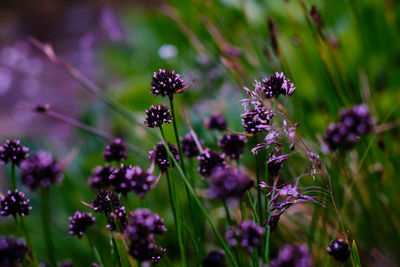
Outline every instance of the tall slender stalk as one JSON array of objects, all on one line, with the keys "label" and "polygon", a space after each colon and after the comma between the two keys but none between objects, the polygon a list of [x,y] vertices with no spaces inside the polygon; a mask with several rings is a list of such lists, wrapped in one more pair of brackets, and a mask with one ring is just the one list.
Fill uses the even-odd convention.
[{"label": "tall slender stalk", "polygon": [[16,180],[15,165],[13,162],[11,165],[11,174],[12,188],[13,193],[16,190],[17,186]]},{"label": "tall slender stalk", "polygon": [[[262,202],[261,189],[259,185],[260,185],[261,181],[261,177],[260,166],[259,161],[260,163],[260,156],[258,152],[256,155],[256,177],[257,187],[256,185],[257,191],[257,198],[258,204],[259,220],[261,224],[263,221],[263,207]],[[255,146],[256,144],[257,146],[257,136],[256,134],[253,138]]]},{"label": "tall slender stalk", "polygon": [[227,220],[229,225],[232,226],[232,220],[230,214],[229,207],[226,202],[225,200],[224,202],[224,206],[226,214]]},{"label": "tall slender stalk", "polygon": [[93,255],[101,266],[105,266],[99,253],[95,246],[91,240],[91,239],[88,233],[86,233],[86,236]]},{"label": "tall slender stalk", "polygon": [[44,236],[47,251],[49,260],[50,260],[50,266],[55,267],[57,266],[57,264],[54,247],[52,239],[51,226],[50,206],[49,197],[49,187],[43,187],[41,190],[42,220]]}]

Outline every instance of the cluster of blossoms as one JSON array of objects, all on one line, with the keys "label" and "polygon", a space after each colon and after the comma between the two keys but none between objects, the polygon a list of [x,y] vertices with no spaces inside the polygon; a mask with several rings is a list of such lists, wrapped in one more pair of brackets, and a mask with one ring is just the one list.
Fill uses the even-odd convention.
[{"label": "cluster of blossoms", "polygon": [[310,254],[308,251],[307,247],[304,245],[295,246],[293,245],[285,245],[279,252],[278,257],[270,261],[269,265],[266,266],[271,267],[281,267],[285,266],[306,267],[311,267],[312,265],[312,259]]},{"label": "cluster of blossoms", "polygon": [[107,215],[108,215],[113,211],[121,207],[121,202],[119,198],[113,191],[109,190],[103,190],[96,194],[96,195],[92,201],[92,205],[95,212],[99,213],[103,213]]},{"label": "cluster of blossoms", "polygon": [[178,73],[176,75],[175,71],[171,71],[163,69],[161,69],[157,72],[154,72],[154,73],[151,84],[151,94],[156,95],[154,96],[160,95],[163,97],[167,96],[172,99],[174,93],[179,93],[179,90],[184,88],[185,87],[185,83]]},{"label": "cluster of blossoms", "polygon": [[19,140],[7,140],[2,147],[1,145],[0,148],[0,161],[2,161],[6,165],[9,161],[13,164],[17,166],[25,159],[28,157],[28,153],[27,153],[29,149],[26,147],[22,146]]},{"label": "cluster of blossoms", "polygon": [[247,137],[234,134],[226,134],[219,139],[218,145],[226,156],[231,158],[232,159],[239,159],[242,155],[244,151],[245,146],[247,142],[246,138]]},{"label": "cluster of blossoms", "polygon": [[226,165],[225,158],[224,160],[225,155],[209,149],[205,149],[202,154],[198,156],[199,164],[198,171],[201,175],[208,178],[215,169],[224,168]]},{"label": "cluster of blossoms", "polygon": [[276,73],[271,75],[263,80],[263,82],[261,85],[261,89],[267,99],[268,98],[279,97],[280,95],[291,96],[294,92],[296,88],[295,88],[293,83],[291,83],[289,79],[288,80],[282,71],[281,73],[276,72]]},{"label": "cluster of blossoms", "polygon": [[30,200],[26,198],[24,193],[20,192],[17,189],[13,192],[9,190],[6,195],[1,197],[0,208],[0,214],[3,216],[7,216],[11,215],[15,218],[17,215],[24,216],[29,215],[29,213],[32,208],[29,204]]},{"label": "cluster of blossoms", "polygon": [[341,262],[346,262],[350,255],[350,250],[348,245],[343,239],[339,239],[335,241],[330,245],[327,248],[328,253],[332,256],[337,260]]},{"label": "cluster of blossoms", "polygon": [[91,188],[95,190],[98,190],[108,188],[110,185],[110,180],[109,178],[111,174],[115,171],[115,167],[107,164],[103,166],[98,166],[93,169],[91,177],[90,177],[88,182]]},{"label": "cluster of blossoms", "polygon": [[[157,143],[153,150],[149,152],[150,156],[149,157],[157,166],[161,172],[166,172],[169,167],[173,167],[174,166],[174,162],[169,160],[169,155],[165,147],[164,146],[163,142],[158,142],[160,143]],[[180,162],[180,158],[178,149],[175,145],[168,143],[168,147],[171,152],[176,160],[176,161]]]},{"label": "cluster of blossoms", "polygon": [[147,127],[154,128],[161,127],[163,123],[168,124],[172,122],[172,117],[169,110],[166,105],[162,104],[160,105],[154,105],[149,108],[146,112],[145,125]]},{"label": "cluster of blossoms", "polygon": [[227,127],[227,122],[225,118],[222,114],[218,112],[214,112],[205,122],[207,128],[221,131],[225,130]]},{"label": "cluster of blossoms", "polygon": [[25,242],[24,241],[15,239],[11,237],[0,237],[0,266],[17,266],[23,262],[24,257],[28,252],[29,254],[29,249]]},{"label": "cluster of blossoms", "polygon": [[360,104],[362,105],[357,105],[349,109],[345,108],[340,111],[339,121],[338,124],[331,124],[328,128],[324,135],[324,142],[322,147],[323,151],[327,153],[336,151],[338,148],[347,149],[351,147],[363,136],[373,131],[375,121],[368,108],[365,104]]},{"label": "cluster of blossoms", "polygon": [[130,247],[129,251],[132,256],[140,261],[151,261],[154,263],[158,263],[161,257],[165,253],[166,249],[160,247],[156,244],[154,235],[159,235],[164,233],[167,229],[165,228],[163,220],[156,214],[147,209],[138,209],[134,212],[130,212],[129,217],[128,223],[126,226],[126,234],[130,242]]},{"label": "cluster of blossoms", "polygon": [[[199,155],[200,151],[200,150],[191,134],[190,133],[180,140],[181,142],[181,144],[182,152],[184,156],[189,158],[193,158]],[[200,140],[200,145],[202,145],[202,143]]]},{"label": "cluster of blossoms", "polygon": [[228,240],[228,244],[233,247],[240,245],[244,249],[249,253],[255,249],[260,243],[265,232],[264,228],[260,226],[256,223],[252,221],[243,221],[239,227],[231,227],[226,233],[226,239]]},{"label": "cluster of blossoms", "polygon": [[127,153],[125,145],[121,139],[117,138],[108,144],[105,149],[103,153],[104,160],[108,162],[110,162],[114,161],[119,162],[125,160],[127,157]]},{"label": "cluster of blossoms", "polygon": [[78,211],[76,211],[76,213],[71,217],[69,217],[70,222],[69,227],[70,232],[69,230],[70,235],[75,235],[79,238],[83,238],[82,237],[85,232],[87,228],[95,223],[95,219],[92,215],[91,213],[82,213]]},{"label": "cluster of blossoms", "polygon": [[112,213],[111,211],[110,216],[108,220],[108,225],[106,226],[110,231],[118,230],[118,226],[119,226],[120,229],[119,230],[124,231],[126,227],[127,223],[127,213],[125,209],[126,208],[122,206],[118,208],[116,208]]}]

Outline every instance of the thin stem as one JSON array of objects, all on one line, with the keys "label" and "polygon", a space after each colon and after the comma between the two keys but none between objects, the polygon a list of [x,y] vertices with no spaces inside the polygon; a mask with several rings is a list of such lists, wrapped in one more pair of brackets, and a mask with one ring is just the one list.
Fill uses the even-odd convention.
[{"label": "thin stem", "polygon": [[255,219],[255,220],[258,224],[260,223],[259,220],[257,213],[256,208],[253,201],[252,197],[249,191],[247,191],[247,194],[246,192],[248,199],[248,200],[250,204],[251,210],[252,208],[253,215]]},{"label": "thin stem", "polygon": [[109,233],[111,234],[111,239],[114,251],[115,251],[116,256],[118,264],[118,266],[121,266],[122,267],[120,256],[119,254],[117,245],[115,239],[112,234],[113,233]]},{"label": "thin stem", "polygon": [[11,165],[11,174],[12,188],[13,193],[16,190],[17,186],[16,180],[15,165],[13,162]]},{"label": "thin stem", "polygon": [[[256,176],[257,186],[256,184],[257,192],[258,209],[259,213],[259,222],[262,223],[263,221],[263,209],[261,193],[261,189],[259,185],[261,184],[261,175],[259,163],[260,161],[260,156],[258,152],[256,155]],[[254,136],[254,142],[256,146],[257,144],[257,136],[258,135]]]},{"label": "thin stem", "polygon": [[92,253],[95,257],[98,262],[101,266],[105,266],[102,260],[98,251],[95,246],[91,240],[91,237],[90,239],[89,234],[86,234],[87,239],[89,243]]},{"label": "thin stem", "polygon": [[170,156],[170,157],[176,166],[177,169],[188,188],[194,200],[206,217],[206,218],[215,234],[220,242],[223,248],[226,253],[228,258],[232,261],[232,265],[236,267],[238,267],[239,266],[230,249],[224,240],[224,239],[213,222],[207,211],[202,204],[200,200],[197,196],[196,193],[190,183],[186,176],[183,172],[182,168],[181,168],[168,147],[165,139],[161,134],[160,136],[159,136],[161,140],[162,140],[167,151]]},{"label": "thin stem", "polygon": [[41,190],[42,220],[44,236],[47,251],[50,262],[51,267],[55,267],[58,265],[57,264],[54,247],[52,240],[51,225],[50,205],[49,196],[49,187],[43,187]]},{"label": "thin stem", "polygon": [[27,242],[28,247],[31,249],[33,264],[34,262],[34,266],[39,266],[39,264],[37,260],[36,254],[32,247],[32,243],[31,239],[30,234],[27,229],[24,219],[24,217],[20,216],[20,218],[19,223],[22,229],[24,235]]},{"label": "thin stem", "polygon": [[[267,225],[266,228],[266,238],[265,242],[264,259],[264,263],[268,264],[269,263],[270,249],[269,250],[270,244],[270,238],[271,230],[269,225]],[[271,199],[273,199],[275,195],[276,189],[275,185],[274,187],[273,185],[273,191],[271,195]],[[271,207],[268,205],[267,205],[266,209],[268,220],[270,216],[269,208]]]},{"label": "thin stem", "polygon": [[227,220],[229,225],[232,226],[232,220],[230,214],[229,207],[226,202],[225,200],[224,202],[224,206],[226,214]]}]

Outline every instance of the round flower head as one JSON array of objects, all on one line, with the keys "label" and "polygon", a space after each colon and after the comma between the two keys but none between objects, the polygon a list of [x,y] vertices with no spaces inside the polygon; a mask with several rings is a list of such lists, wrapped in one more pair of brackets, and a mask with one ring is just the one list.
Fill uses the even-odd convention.
[{"label": "round flower head", "polygon": [[75,235],[79,238],[82,238],[83,234],[85,233],[86,229],[95,223],[95,219],[92,215],[91,213],[82,213],[78,211],[76,211],[74,215],[71,217],[69,217],[70,222],[69,227],[69,232],[71,236]]},{"label": "round flower head", "polygon": [[227,128],[227,122],[225,118],[222,114],[218,112],[215,112],[205,121],[207,128],[212,129],[223,131],[224,130]]},{"label": "round flower head", "polygon": [[220,169],[217,169],[211,174],[210,179],[210,186],[208,190],[208,195],[212,198],[217,199],[223,201],[227,201],[228,203],[235,202],[239,202],[247,190],[248,190],[254,185],[254,181],[251,179],[244,173],[238,169],[228,168],[224,168]]},{"label": "round flower head", "polygon": [[280,95],[285,95],[290,96],[294,93],[295,89],[294,84],[290,82],[290,80],[286,78],[282,71],[281,73],[276,72],[276,73],[271,75],[263,80],[262,88],[261,89],[265,94],[266,98],[270,98],[277,97]]},{"label": "round flower head", "polygon": [[[164,146],[163,142],[158,142],[160,143],[157,143],[153,150],[149,152],[150,154],[149,158],[153,161],[154,161],[157,166],[161,172],[165,172],[170,166],[174,167],[174,162],[169,163],[169,155],[167,151]],[[171,152],[174,156],[174,157],[179,163],[180,159],[178,149],[175,145],[168,143],[168,147]]]},{"label": "round flower head", "polygon": [[328,253],[332,256],[337,260],[342,262],[346,262],[350,255],[350,250],[348,245],[343,239],[339,239],[335,241],[330,245],[327,248]]},{"label": "round flower head", "polygon": [[199,157],[198,155],[199,164],[198,171],[202,176],[209,177],[214,170],[214,169],[219,168],[224,168],[226,164],[224,158],[225,155],[209,149],[206,149]]},{"label": "round flower head", "polygon": [[18,215],[23,216],[29,215],[29,213],[32,208],[29,204],[30,200],[25,197],[24,193],[20,192],[17,189],[13,192],[9,190],[6,195],[1,197],[0,208],[0,213],[2,216],[6,216],[11,215],[15,218],[18,213]]},{"label": "round flower head", "polygon": [[[181,139],[181,146],[183,155],[189,158],[193,158],[199,155],[199,149],[197,146],[195,141],[190,133],[187,133],[185,137]],[[200,143],[202,143],[201,140]]]},{"label": "round flower head", "polygon": [[112,173],[109,177],[110,183],[115,191],[118,193],[122,193],[125,194],[130,191],[132,190],[131,185],[132,177],[131,173],[132,167],[131,165],[125,167],[122,163],[119,168],[112,172]]},{"label": "round flower head", "polygon": [[264,107],[258,107],[253,109],[252,109],[241,115],[242,119],[242,124],[244,127],[246,133],[253,134],[260,132],[262,130],[268,130],[270,127],[271,120],[274,115],[274,111],[266,111]]},{"label": "round flower head", "polygon": [[149,238],[145,239],[141,239],[131,243],[129,250],[130,255],[134,258],[141,262],[146,261],[150,261],[154,264],[158,264],[161,258],[165,253],[166,249],[162,248],[155,244],[154,240],[152,238]]},{"label": "round flower head", "polygon": [[19,166],[20,162],[24,160],[24,159],[28,157],[27,153],[29,149],[28,148],[21,145],[19,140],[7,140],[2,147],[1,145],[0,148],[0,161],[3,161],[6,165],[8,161],[12,162],[13,165]]},{"label": "round flower head", "polygon": [[120,138],[117,138],[107,145],[103,153],[104,160],[108,162],[115,161],[119,162],[120,161],[125,160],[127,157],[127,152],[124,144]]},{"label": "round flower head", "polygon": [[11,237],[0,237],[0,266],[18,266],[17,264],[22,262],[25,254],[28,253],[29,249],[24,241],[15,239]]},{"label": "round flower head", "polygon": [[163,234],[167,230],[164,225],[164,221],[160,218],[158,214],[153,213],[149,210],[140,208],[130,213],[129,220],[126,230],[130,240],[135,240],[142,239],[152,234]]},{"label": "round flower head", "polygon": [[40,187],[46,187],[52,184],[60,182],[62,179],[62,168],[60,164],[55,161],[50,153],[45,151],[39,151],[39,152],[31,156],[22,162],[20,166],[21,170],[21,176],[23,185],[30,189],[31,191],[35,191]]},{"label": "round flower head", "polygon": [[202,266],[205,267],[225,267],[227,266],[226,262],[225,255],[224,251],[210,251],[207,256],[202,262]]},{"label": "round flower head", "polygon": [[168,124],[172,122],[172,117],[169,110],[166,105],[162,104],[160,105],[155,105],[157,106],[152,105],[147,111],[146,109],[146,118],[145,123],[144,121],[146,127],[154,128],[161,127],[164,123]]},{"label": "round flower head", "polygon": [[111,173],[115,171],[114,167],[107,164],[104,166],[98,166],[92,170],[92,176],[90,177],[88,182],[91,188],[95,190],[104,189],[110,186],[110,182],[109,178],[111,174]]},{"label": "round flower head", "polygon": [[[128,221],[127,218],[127,213],[124,206],[121,207],[116,209],[112,212],[111,211],[110,216],[108,220],[108,225],[105,226],[111,231],[117,230],[117,229],[121,230],[122,233],[125,229]],[[116,223],[118,223],[118,226],[120,227],[117,227]]]},{"label": "round flower head", "polygon": [[245,136],[242,136],[234,134],[226,134],[219,139],[218,145],[225,154],[227,156],[231,158],[232,159],[237,159],[241,158],[247,141]]},{"label": "round flower head", "polygon": [[171,98],[174,96],[172,95],[178,92],[178,90],[179,90],[185,87],[185,84],[183,80],[180,76],[180,75],[175,73],[175,71],[169,71],[164,69],[160,69],[158,72],[154,72],[154,73],[151,84],[152,87],[150,93],[156,96],[161,95],[162,97],[167,96]]},{"label": "round flower head", "polygon": [[267,266],[270,267],[283,267],[287,266],[300,267],[311,267],[312,265],[312,260],[311,256],[308,251],[307,247],[304,245],[297,246],[291,245],[285,245],[280,251],[276,259],[271,260],[269,265]]},{"label": "round flower head", "polygon": [[149,191],[155,182],[156,181],[156,177],[152,175],[151,171],[146,170],[146,171],[142,170],[140,167],[136,166],[127,171],[127,176],[128,174],[131,179],[130,184],[131,189],[137,194],[143,197],[145,193]]},{"label": "round flower head", "polygon": [[122,206],[119,198],[118,197],[113,191],[109,190],[104,191],[104,190],[98,193],[94,198],[92,202],[93,210],[94,208],[95,212],[107,214],[107,215],[111,213],[114,210]]},{"label": "round flower head", "polygon": [[252,221],[245,221],[240,224],[240,227],[233,227],[226,233],[226,237],[230,246],[235,246],[240,244],[240,246],[250,253],[252,251],[261,243],[261,239],[265,232],[264,228],[260,226],[256,223]]}]

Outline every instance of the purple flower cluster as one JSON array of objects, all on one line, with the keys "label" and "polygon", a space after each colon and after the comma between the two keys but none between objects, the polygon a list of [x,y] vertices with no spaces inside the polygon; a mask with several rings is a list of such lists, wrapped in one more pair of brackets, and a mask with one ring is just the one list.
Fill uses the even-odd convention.
[{"label": "purple flower cluster", "polygon": [[[189,158],[193,158],[199,155],[199,149],[194,139],[190,133],[187,133],[185,137],[181,139],[181,146],[183,155]],[[200,143],[201,144],[202,144],[201,140]]]},{"label": "purple flower cluster", "polygon": [[281,73],[276,72],[276,73],[271,75],[263,80],[263,83],[261,89],[264,93],[266,98],[270,98],[277,97],[280,95],[291,96],[294,92],[296,88],[295,88],[293,83],[291,83],[289,79],[288,80],[282,71]]},{"label": "purple flower cluster", "polygon": [[[149,152],[150,154],[149,158],[155,163],[161,172],[165,172],[169,167],[173,167],[174,166],[174,162],[170,163],[169,159],[169,155],[165,147],[164,146],[163,142],[158,142],[160,143],[157,143],[153,150]],[[174,157],[179,163],[180,159],[178,149],[175,145],[168,143],[168,147],[171,152],[174,156]]]},{"label": "purple flower cluster", "polygon": [[242,119],[242,124],[246,133],[252,134],[256,134],[262,130],[267,131],[271,128],[270,123],[271,125],[271,120],[274,116],[274,112],[272,111],[267,111],[263,106],[259,106],[248,111],[241,115]]},{"label": "purple flower cluster", "polygon": [[151,261],[157,264],[161,257],[165,252],[166,250],[156,245],[154,235],[159,235],[164,233],[167,229],[165,228],[163,220],[156,214],[147,209],[138,209],[134,212],[131,212],[130,214],[128,223],[126,227],[126,234],[130,242],[130,247],[129,251],[132,256],[140,261]]},{"label": "purple flower cluster", "polygon": [[74,215],[71,217],[69,217],[70,222],[69,227],[69,232],[71,236],[75,235],[79,238],[82,238],[83,234],[85,233],[86,229],[95,223],[95,219],[92,215],[91,213],[82,213],[78,211],[76,211]]},{"label": "purple flower cluster", "polygon": [[[125,231],[126,226],[128,222],[127,215],[127,211],[126,213],[125,207],[121,206],[110,213],[110,217],[108,219],[108,223],[106,227],[111,231],[118,230],[118,227],[121,232]],[[116,224],[117,222],[118,226]]]},{"label": "purple flower cluster", "polygon": [[20,166],[21,170],[22,184],[28,188],[32,191],[36,190],[40,187],[47,187],[62,180],[62,168],[60,164],[55,161],[50,153],[45,151],[40,151],[22,162]]},{"label": "purple flower cluster", "polygon": [[209,149],[206,149],[202,154],[198,156],[199,164],[198,171],[202,176],[209,177],[214,170],[220,168],[224,168],[226,164],[224,157],[225,155]]},{"label": "purple flower cluster", "polygon": [[152,105],[146,112],[145,126],[150,128],[154,128],[161,127],[163,123],[168,124],[172,122],[172,117],[169,110],[166,105],[162,104],[160,105]]},{"label": "purple flower cluster", "polygon": [[373,130],[375,122],[368,108],[365,104],[360,104],[362,105],[357,105],[349,109],[345,108],[340,111],[339,121],[337,125],[332,124],[330,125],[324,135],[324,143],[322,147],[324,151],[328,153],[335,151],[340,148],[348,149],[352,146],[363,136],[369,133]]},{"label": "purple flower cluster", "polygon": [[218,145],[226,156],[231,158],[232,159],[237,159],[241,158],[244,151],[245,146],[247,142],[246,137],[244,136],[233,134],[226,134],[219,139]]},{"label": "purple flower cluster", "polygon": [[125,160],[127,157],[127,153],[125,145],[121,139],[117,138],[107,145],[103,153],[103,156],[105,161],[110,162],[114,161],[119,162]]},{"label": "purple flower cluster", "polygon": [[151,83],[151,94],[156,95],[154,96],[161,95],[162,97],[167,96],[170,98],[181,89],[185,87],[185,84],[183,80],[180,76],[180,75],[175,73],[175,71],[171,71],[163,69],[160,69],[158,72],[154,72],[154,74]]},{"label": "purple flower cluster", "polygon": [[95,196],[92,202],[93,210],[94,208],[95,212],[102,213],[108,215],[113,211],[121,207],[121,202],[119,198],[113,191],[109,190],[102,190]]},{"label": "purple flower cluster", "polygon": [[332,256],[337,260],[341,262],[346,262],[350,255],[350,250],[348,245],[343,239],[339,239],[335,241],[330,245],[327,248],[328,253]]},{"label": "purple flower cluster", "polygon": [[24,193],[20,192],[17,189],[13,192],[9,190],[6,195],[1,197],[0,206],[0,214],[3,216],[7,216],[11,215],[15,218],[17,215],[24,216],[29,215],[29,213],[32,208],[29,204],[30,200],[26,198]]},{"label": "purple flower cluster", "polygon": [[293,245],[285,245],[280,251],[276,259],[271,260],[268,266],[266,267],[284,267],[288,266],[295,267],[311,267],[312,265],[312,258],[308,251],[307,247],[304,245],[295,246]]},{"label": "purple flower cluster", "polygon": [[22,146],[19,140],[7,140],[2,147],[1,145],[0,148],[0,161],[3,161],[6,165],[9,161],[13,164],[17,166],[26,158],[28,157],[28,153],[27,153],[29,149],[26,147]]},{"label": "purple flower cluster", "polygon": [[225,118],[222,114],[218,112],[214,112],[205,122],[207,128],[217,130],[223,131],[224,130],[227,128],[227,122]]},{"label": "purple flower cluster", "polygon": [[17,264],[21,263],[22,262],[25,255],[25,254],[29,252],[29,249],[24,241],[15,239],[11,237],[0,237],[0,266],[18,266]]},{"label": "purple flower cluster", "polygon": [[216,169],[212,174],[210,178],[210,185],[208,191],[209,197],[230,203],[239,202],[245,193],[254,185],[254,181],[239,169],[227,168],[220,169]]},{"label": "purple flower cluster", "polygon": [[260,244],[262,237],[265,233],[264,228],[260,226],[256,223],[252,221],[243,221],[239,227],[233,227],[227,231],[226,236],[227,241],[228,239],[228,244],[233,247],[239,245],[243,248],[249,253],[252,251]]},{"label": "purple flower cluster", "polygon": [[92,172],[92,176],[90,177],[88,182],[91,188],[95,190],[104,189],[109,187],[110,185],[110,180],[109,178],[111,174],[115,171],[114,167],[107,164],[103,166],[98,166],[93,169]]}]

